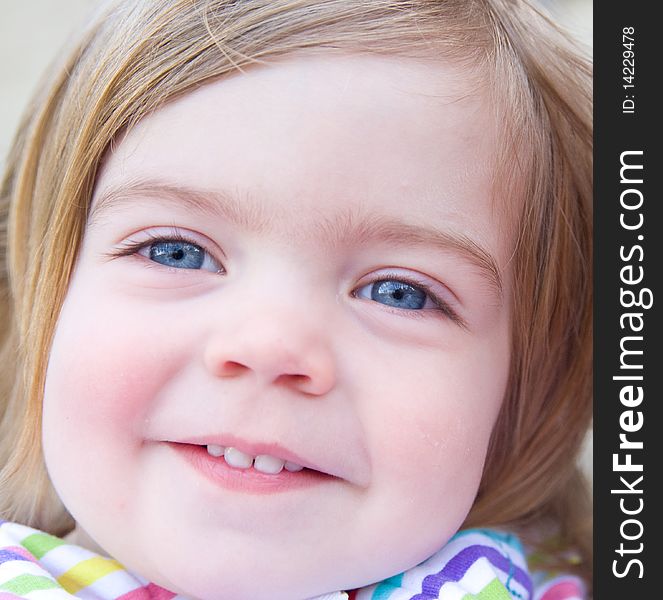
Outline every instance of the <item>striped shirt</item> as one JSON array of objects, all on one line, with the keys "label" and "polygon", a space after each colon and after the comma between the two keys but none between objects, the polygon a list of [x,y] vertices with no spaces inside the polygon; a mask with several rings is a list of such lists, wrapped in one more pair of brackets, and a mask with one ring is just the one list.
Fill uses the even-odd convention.
[{"label": "striped shirt", "polygon": [[[515,536],[491,530],[466,530],[458,533],[437,553],[414,568],[379,583],[347,593],[339,592],[324,595],[312,600],[484,600],[585,600],[583,585],[577,578],[566,576],[537,583],[536,590],[528,570],[523,549]],[[183,597],[147,581],[128,571],[118,562],[29,527],[14,523],[0,521],[0,600],[62,600],[76,598],[91,600],[188,600]]]}]

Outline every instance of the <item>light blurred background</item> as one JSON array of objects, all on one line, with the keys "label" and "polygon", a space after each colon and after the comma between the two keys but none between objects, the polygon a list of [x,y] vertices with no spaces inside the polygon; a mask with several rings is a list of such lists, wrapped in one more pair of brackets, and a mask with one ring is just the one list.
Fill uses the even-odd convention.
[{"label": "light blurred background", "polygon": [[[0,166],[4,164],[7,153],[21,114],[32,92],[55,55],[83,22],[92,9],[99,4],[99,0],[30,0],[24,3],[17,0],[0,0]],[[592,24],[592,0],[538,0],[586,45],[591,46]]]},{"label": "light blurred background", "polygon": [[[85,20],[86,16],[99,4],[99,0],[30,0],[23,2],[16,0],[0,0],[0,170],[3,170],[7,154],[21,115],[40,78],[58,52]],[[592,45],[592,0],[538,0],[563,25],[584,44],[590,53]],[[591,476],[592,449],[590,436],[587,442],[582,460],[587,473]]]}]

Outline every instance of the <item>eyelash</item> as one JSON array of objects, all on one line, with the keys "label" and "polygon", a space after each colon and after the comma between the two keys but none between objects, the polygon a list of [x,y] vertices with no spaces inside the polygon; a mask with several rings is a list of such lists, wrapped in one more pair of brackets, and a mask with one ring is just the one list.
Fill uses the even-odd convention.
[{"label": "eyelash", "polygon": [[[424,282],[395,273],[382,273],[370,281],[365,282],[360,288],[382,281],[397,281],[411,286],[424,292],[431,300],[437,308],[425,310],[408,310],[381,304],[382,309],[399,315],[417,319],[426,318],[424,312],[438,311],[457,325],[463,328],[467,328],[465,321],[443,300],[433,291],[431,286]],[[106,255],[110,259],[137,255],[140,250],[154,244],[172,242],[181,242],[197,246],[201,248],[218,263],[221,264],[203,244],[176,230],[168,235],[155,235],[148,232],[149,239],[141,241],[128,241],[123,243],[121,248],[111,252]],[[351,293],[353,297],[357,297],[357,289]],[[219,273],[224,272],[223,265]],[[148,259],[148,263],[154,262]]]},{"label": "eyelash", "polygon": [[[137,255],[139,251],[145,248],[158,243],[179,242],[196,246],[200,248],[216,262],[221,266],[219,273],[224,272],[222,262],[216,259],[213,254],[201,242],[183,234],[177,230],[167,235],[158,235],[147,233],[149,239],[141,241],[125,241],[120,248],[105,255],[111,259]],[[156,263],[147,259],[149,266],[156,265]],[[170,268],[164,265],[157,265],[162,268]]]}]

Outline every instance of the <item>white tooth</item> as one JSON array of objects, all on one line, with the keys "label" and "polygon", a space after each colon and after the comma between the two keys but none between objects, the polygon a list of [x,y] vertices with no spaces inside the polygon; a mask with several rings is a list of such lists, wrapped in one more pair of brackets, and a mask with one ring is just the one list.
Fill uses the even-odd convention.
[{"label": "white tooth", "polygon": [[261,472],[271,474],[276,474],[280,473],[284,466],[284,460],[268,455],[257,455],[253,464],[255,469]]},{"label": "white tooth", "polygon": [[229,447],[225,450],[224,456],[226,463],[231,466],[236,468],[245,469],[250,468],[252,465],[254,457],[252,455],[246,454],[235,448]]},{"label": "white tooth", "polygon": [[284,465],[285,469],[291,472],[297,472],[302,470],[303,468],[302,466],[292,462],[288,461],[286,461]]},{"label": "white tooth", "polygon": [[210,455],[215,457],[219,457],[223,455],[225,451],[225,447],[218,445],[213,444],[209,444],[208,446],[207,444],[207,451]]}]

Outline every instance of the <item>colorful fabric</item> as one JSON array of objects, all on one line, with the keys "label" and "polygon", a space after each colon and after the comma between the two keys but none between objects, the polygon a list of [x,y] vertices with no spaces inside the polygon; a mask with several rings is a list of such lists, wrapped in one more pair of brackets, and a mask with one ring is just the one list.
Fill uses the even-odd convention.
[{"label": "colorful fabric", "polygon": [[[535,587],[530,576],[522,547],[516,536],[490,530],[469,530],[459,532],[437,553],[416,567],[382,582],[349,593],[339,592],[318,597],[314,600],[461,600],[585,600],[583,585],[577,578],[561,577],[543,582]],[[188,600],[183,596],[174,594],[127,571],[118,562],[34,529],[19,524],[0,521],[0,600],[62,600],[76,598],[91,600]]]}]

